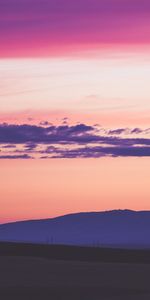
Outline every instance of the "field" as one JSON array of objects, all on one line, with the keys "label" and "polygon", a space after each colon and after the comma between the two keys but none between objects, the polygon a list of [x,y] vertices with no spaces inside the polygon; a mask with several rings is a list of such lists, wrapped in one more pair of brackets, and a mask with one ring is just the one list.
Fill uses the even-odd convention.
[{"label": "field", "polygon": [[145,300],[150,299],[150,287],[149,283],[150,273],[150,266],[149,262],[150,250],[125,250],[69,247],[63,246],[36,245],[0,243],[0,299],[13,299],[17,300],[32,299],[40,299],[89,300],[125,300],[136,299]]}]

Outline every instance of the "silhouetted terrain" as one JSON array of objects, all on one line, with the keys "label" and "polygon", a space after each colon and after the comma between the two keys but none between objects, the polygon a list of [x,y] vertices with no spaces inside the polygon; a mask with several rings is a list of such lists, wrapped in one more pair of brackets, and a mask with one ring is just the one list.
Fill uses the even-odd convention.
[{"label": "silhouetted terrain", "polygon": [[27,299],[32,300],[36,299],[63,300],[124,300],[150,300],[150,250],[105,249],[81,247],[50,245],[21,244],[13,243],[0,243],[0,299],[22,300]]},{"label": "silhouetted terrain", "polygon": [[126,210],[124,211],[116,211],[97,213],[85,213],[69,215],[53,219],[45,220],[29,221],[0,225],[0,245],[0,299],[5,300],[31,300],[37,299],[60,300],[150,300],[150,237],[149,233],[150,223],[150,212],[135,212]]},{"label": "silhouetted terrain", "polygon": [[150,264],[150,250],[146,249],[128,249],[110,248],[88,247],[75,246],[59,245],[52,245],[36,244],[14,243],[8,243],[2,242],[0,245],[0,256],[14,256],[20,257],[18,256],[26,257],[34,257],[43,258],[51,260],[75,261],[99,262],[114,263],[122,263],[143,264]]},{"label": "silhouetted terrain", "polygon": [[113,211],[92,213],[85,213],[73,214],[51,219],[19,222],[8,224],[0,225],[0,240],[3,241],[29,242],[34,243],[56,244],[77,245],[108,247],[129,248],[150,248],[150,236],[149,232],[150,226],[150,212],[148,211],[138,212],[126,210],[117,210]]}]

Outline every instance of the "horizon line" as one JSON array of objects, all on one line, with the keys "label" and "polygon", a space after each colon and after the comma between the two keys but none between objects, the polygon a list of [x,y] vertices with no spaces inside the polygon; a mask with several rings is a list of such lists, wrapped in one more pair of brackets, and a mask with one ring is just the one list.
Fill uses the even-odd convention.
[{"label": "horizon line", "polygon": [[116,212],[125,213],[129,212],[132,213],[137,213],[150,212],[150,208],[149,210],[139,210],[129,209],[125,208],[127,209],[114,209],[98,211],[84,211],[68,213],[52,217],[47,218],[31,219],[26,219],[18,220],[7,222],[1,223],[0,221],[0,226],[3,225],[9,225],[18,223],[33,222],[44,221],[53,220],[61,218],[75,215],[88,214],[93,214],[108,213],[112,213]]}]

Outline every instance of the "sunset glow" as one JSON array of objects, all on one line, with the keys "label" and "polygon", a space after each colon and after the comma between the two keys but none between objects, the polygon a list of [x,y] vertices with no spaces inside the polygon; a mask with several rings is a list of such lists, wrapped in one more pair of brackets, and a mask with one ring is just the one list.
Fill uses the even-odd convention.
[{"label": "sunset glow", "polygon": [[72,212],[87,211],[95,211],[124,208],[139,210],[149,210],[150,191],[149,187],[150,171],[150,55],[150,0],[82,0],[78,1],[68,0],[0,0],[0,164],[1,168],[0,177],[0,223],[24,219],[48,218]]}]

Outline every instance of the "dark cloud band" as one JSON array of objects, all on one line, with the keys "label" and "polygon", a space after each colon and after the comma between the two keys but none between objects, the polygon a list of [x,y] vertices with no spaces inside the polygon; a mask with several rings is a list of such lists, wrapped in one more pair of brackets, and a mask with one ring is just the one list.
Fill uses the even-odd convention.
[{"label": "dark cloud band", "polygon": [[[127,137],[126,133],[126,129],[120,128],[109,130],[98,130],[95,126],[91,126],[84,124],[78,124],[73,126],[65,125],[56,126],[52,125],[51,126],[31,125],[27,124],[23,125],[0,124],[0,130],[1,158],[27,159],[32,157],[49,158],[63,158],[90,157],[97,158],[95,157],[109,156],[116,157],[120,156],[125,157],[129,156],[146,157],[150,156],[150,139],[147,134],[149,129],[144,130],[139,128],[128,130],[128,136],[130,131],[130,137]],[[105,131],[105,135],[101,133]]]}]

